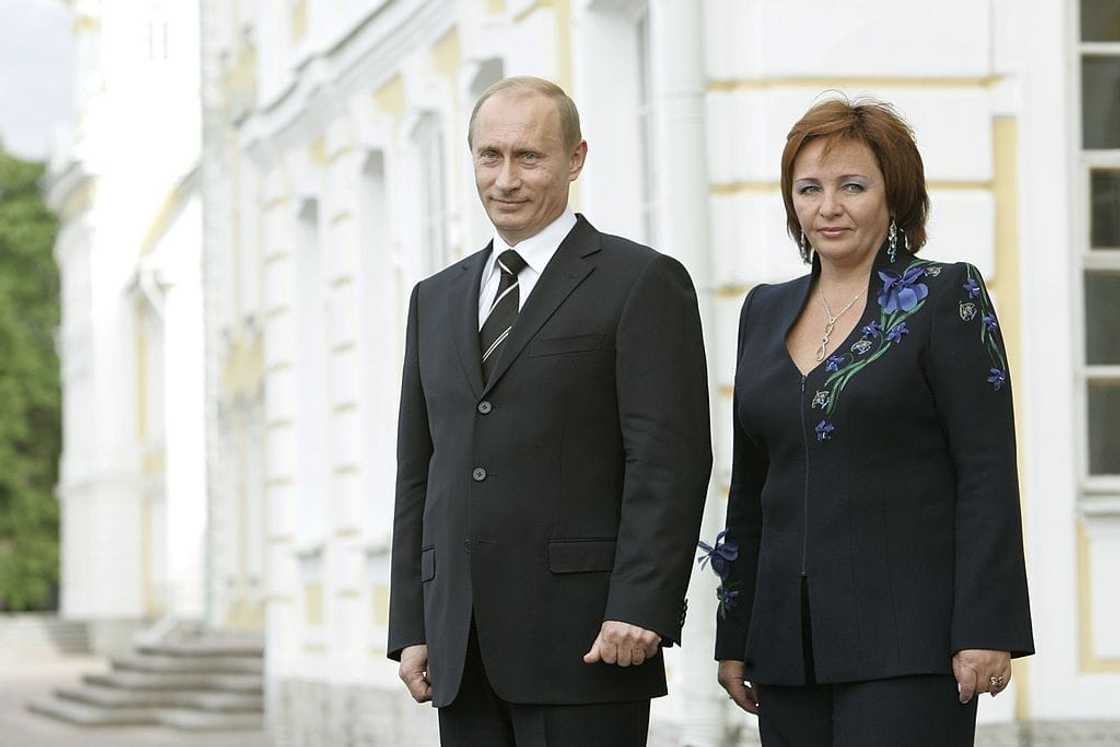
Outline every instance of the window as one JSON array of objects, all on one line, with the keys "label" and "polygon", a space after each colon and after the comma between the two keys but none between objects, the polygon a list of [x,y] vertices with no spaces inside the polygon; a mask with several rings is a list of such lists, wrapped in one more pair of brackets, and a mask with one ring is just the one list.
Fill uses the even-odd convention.
[{"label": "window", "polygon": [[1083,466],[1086,492],[1115,494],[1120,486],[1120,3],[1115,0],[1080,0],[1079,60],[1081,103],[1080,143],[1078,153],[1084,195],[1079,268],[1083,322],[1080,335],[1083,352],[1080,378],[1084,389],[1084,448]]}]

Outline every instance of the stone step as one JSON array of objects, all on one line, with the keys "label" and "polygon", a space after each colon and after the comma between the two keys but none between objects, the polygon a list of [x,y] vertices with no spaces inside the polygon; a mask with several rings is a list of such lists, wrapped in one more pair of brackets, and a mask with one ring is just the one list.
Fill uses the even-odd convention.
[{"label": "stone step", "polygon": [[261,695],[229,692],[198,690],[132,690],[91,685],[55,689],[55,694],[59,699],[107,708],[124,709],[141,707],[188,708],[211,712],[230,713],[263,713],[263,699]]},{"label": "stone step", "polygon": [[5,614],[0,614],[0,658],[24,658],[47,655],[88,653],[89,649],[88,631],[84,623],[60,619],[55,616],[46,614]]},{"label": "stone step", "polygon": [[74,724],[89,726],[129,726],[155,724],[159,723],[158,717],[148,709],[138,708],[107,709],[99,706],[51,697],[30,700],[27,707],[32,712]]},{"label": "stone step", "polygon": [[148,690],[211,690],[259,693],[263,692],[263,679],[261,675],[244,674],[168,673],[158,673],[122,670],[117,670],[104,674],[89,674],[82,676],[83,683],[96,686]]},{"label": "stone step", "polygon": [[112,726],[163,725],[190,731],[214,731],[259,730],[264,728],[263,715],[255,713],[215,713],[182,708],[137,707],[133,708],[110,708],[52,697],[33,700],[27,705],[30,711],[74,724],[90,726]]},{"label": "stone step", "polygon": [[232,673],[263,674],[263,660],[257,657],[235,656],[203,656],[199,657],[171,656],[152,654],[135,654],[111,659],[112,667],[117,670],[137,671],[159,673]]},{"label": "stone step", "polygon": [[219,637],[215,636],[188,640],[139,645],[136,650],[142,654],[181,657],[249,657],[264,658],[264,643],[260,637]]}]

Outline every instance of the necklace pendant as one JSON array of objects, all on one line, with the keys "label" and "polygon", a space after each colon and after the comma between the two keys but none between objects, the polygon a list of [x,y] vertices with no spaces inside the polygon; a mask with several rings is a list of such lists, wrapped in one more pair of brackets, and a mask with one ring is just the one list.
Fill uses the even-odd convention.
[{"label": "necklace pendant", "polygon": [[816,358],[817,362],[822,361],[826,355],[829,339],[826,335],[822,340],[816,352]]}]

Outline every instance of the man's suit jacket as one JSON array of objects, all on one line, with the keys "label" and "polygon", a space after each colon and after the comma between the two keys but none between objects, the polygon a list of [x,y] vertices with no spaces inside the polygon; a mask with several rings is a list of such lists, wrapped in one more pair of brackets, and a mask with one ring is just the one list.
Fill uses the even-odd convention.
[{"label": "man's suit jacket", "polygon": [[686,591],[711,467],[711,453],[705,357],[695,291],[684,267],[673,259],[626,240],[600,233],[580,215],[527,298],[489,382],[482,382],[477,323],[480,279],[488,248],[417,284],[410,301],[398,440],[398,464],[388,654],[396,660],[408,645],[427,643],[434,706],[447,706],[458,692],[473,611],[485,670],[497,695],[511,703],[568,704],[639,700],[666,693],[662,656],[630,668],[582,662],[604,620],[619,620],[657,632],[669,644],[680,639]]}]

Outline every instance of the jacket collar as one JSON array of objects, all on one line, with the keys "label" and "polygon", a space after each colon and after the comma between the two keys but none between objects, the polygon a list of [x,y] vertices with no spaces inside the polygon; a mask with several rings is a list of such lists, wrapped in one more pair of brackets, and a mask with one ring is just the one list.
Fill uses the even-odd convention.
[{"label": "jacket collar", "polygon": [[482,378],[478,323],[478,307],[482,273],[490,255],[493,243],[460,263],[461,270],[450,290],[458,300],[449,304],[456,317],[450,320],[460,361],[473,394],[479,398],[485,396],[519,356],[525,346],[578,285],[596,268],[587,258],[601,250],[599,232],[580,214],[576,214],[576,223],[552,256],[521,310],[489,381],[484,384]]}]

